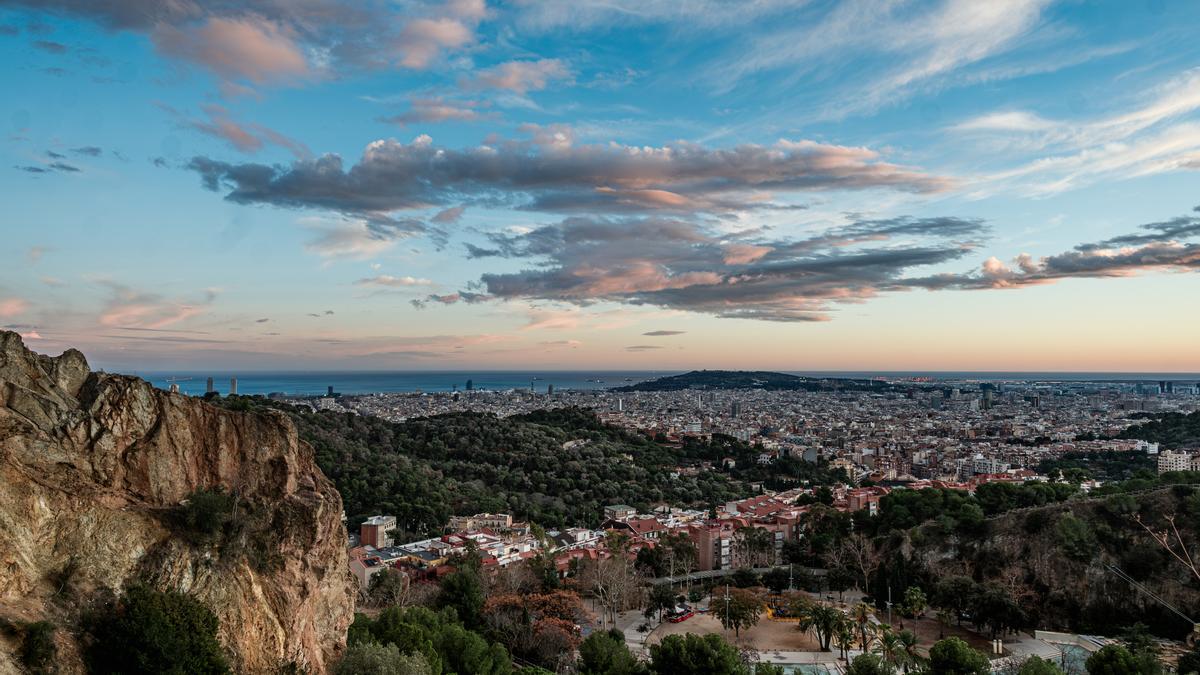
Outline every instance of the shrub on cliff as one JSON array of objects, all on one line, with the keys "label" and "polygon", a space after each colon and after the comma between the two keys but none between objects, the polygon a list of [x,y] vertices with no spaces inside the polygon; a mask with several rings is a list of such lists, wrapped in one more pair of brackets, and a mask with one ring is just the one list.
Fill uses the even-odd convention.
[{"label": "shrub on cliff", "polygon": [[90,672],[102,673],[225,674],[230,672],[217,639],[218,619],[208,608],[190,596],[175,592],[162,592],[143,586],[135,586],[128,589],[119,602],[89,617],[91,644],[87,657]]},{"label": "shrub on cliff", "polygon": [[54,639],[55,626],[45,620],[24,625],[22,632],[21,649],[21,660],[30,673],[42,673],[53,672],[53,662],[57,651]]},{"label": "shrub on cliff", "polygon": [[214,489],[199,489],[189,495],[179,510],[177,520],[182,533],[190,539],[199,543],[212,542],[223,530],[232,517],[236,504],[235,498],[220,488]]}]

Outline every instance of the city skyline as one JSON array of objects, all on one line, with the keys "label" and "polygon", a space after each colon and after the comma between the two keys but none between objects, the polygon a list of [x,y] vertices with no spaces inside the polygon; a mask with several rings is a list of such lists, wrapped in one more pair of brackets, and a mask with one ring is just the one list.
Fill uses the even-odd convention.
[{"label": "city skyline", "polygon": [[1185,2],[755,2],[509,2],[224,2],[0,2],[0,46],[9,96],[1,103],[7,243],[0,253],[0,322],[41,353],[81,348],[96,367],[126,371],[401,370],[685,370],[704,367],[800,371],[1200,372],[1199,320],[1188,308],[1200,294],[1200,48],[1192,37],[1200,7]]}]

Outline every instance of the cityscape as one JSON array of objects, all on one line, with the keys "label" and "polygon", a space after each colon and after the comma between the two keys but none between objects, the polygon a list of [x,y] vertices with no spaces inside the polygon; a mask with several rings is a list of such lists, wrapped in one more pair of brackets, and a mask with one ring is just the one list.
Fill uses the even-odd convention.
[{"label": "cityscape", "polygon": [[1200,675],[1200,7],[1180,0],[0,0],[0,453],[0,675]]}]

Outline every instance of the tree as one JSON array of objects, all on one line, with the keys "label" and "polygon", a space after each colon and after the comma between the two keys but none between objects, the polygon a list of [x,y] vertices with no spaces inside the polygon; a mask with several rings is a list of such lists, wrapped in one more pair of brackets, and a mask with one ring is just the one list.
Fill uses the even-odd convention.
[{"label": "tree", "polygon": [[782,593],[789,588],[791,581],[791,575],[787,569],[780,567],[775,567],[763,575],[762,580],[763,584],[775,594],[777,595]]},{"label": "tree", "polygon": [[374,574],[371,578],[367,593],[367,604],[376,607],[387,607],[397,605],[405,605],[410,587],[410,581],[407,575],[396,569],[385,569],[384,571]]},{"label": "tree", "polygon": [[727,586],[723,595],[716,597],[710,605],[711,610],[726,630],[733,629],[736,637],[740,637],[740,629],[749,628],[757,624],[763,610],[762,600],[757,594],[750,590],[737,588],[731,589]]},{"label": "tree", "polygon": [[1198,646],[1190,652],[1180,657],[1177,668],[1178,675],[1187,675],[1200,674],[1200,646]]},{"label": "tree", "polygon": [[481,612],[485,601],[483,589],[478,573],[469,567],[463,567],[445,577],[441,582],[437,605],[442,608],[447,607],[454,609],[459,619],[469,628],[479,627],[481,623]]},{"label": "tree", "polygon": [[851,608],[850,617],[857,629],[860,639],[860,647],[864,652],[868,650],[870,639],[869,634],[871,625],[871,621],[874,617],[873,613],[873,609],[869,604],[860,601]]},{"label": "tree", "polygon": [[629,608],[638,597],[641,587],[641,581],[629,559],[629,536],[618,531],[610,531],[606,534],[605,547],[608,556],[598,560],[589,560],[582,569],[580,576],[580,586],[590,592],[602,605],[601,621],[602,628],[616,622],[616,613]]},{"label": "tree", "polygon": [[598,631],[589,635],[579,646],[579,661],[576,667],[580,675],[635,675],[640,672],[639,664],[626,645],[622,631],[614,629],[609,631]]},{"label": "tree", "polygon": [[1109,644],[1089,656],[1085,664],[1087,671],[1090,675],[1156,675],[1162,672],[1161,667],[1153,656],[1149,654],[1134,655],[1125,646],[1118,644]]},{"label": "tree", "polygon": [[839,649],[841,659],[848,659],[848,651],[852,648],[856,633],[853,621],[845,615],[841,615],[834,629],[833,639]]},{"label": "tree", "polygon": [[1082,562],[1090,561],[1095,554],[1097,545],[1096,537],[1091,527],[1086,521],[1079,518],[1070,513],[1064,513],[1056,525],[1057,538],[1060,546],[1069,557]]},{"label": "tree", "polygon": [[801,631],[813,630],[822,649],[828,651],[833,636],[837,628],[844,619],[844,614],[836,608],[822,603],[812,603],[800,616],[798,627]]},{"label": "tree", "polygon": [[742,567],[734,571],[731,580],[736,587],[743,588],[748,588],[758,586],[760,582],[758,575],[751,569],[746,567]]},{"label": "tree", "polygon": [[91,617],[93,644],[87,656],[91,672],[118,673],[164,673],[182,675],[186,673],[215,674],[229,673],[229,669],[216,636],[219,623],[217,617],[200,602],[189,596],[175,592],[161,592],[145,586],[133,586],[128,589],[116,605]]},{"label": "tree", "polygon": [[661,642],[650,647],[650,671],[658,675],[692,675],[698,673],[709,675],[749,675],[749,668],[742,660],[739,651],[715,633],[703,636],[690,633],[683,635],[668,635]]},{"label": "tree", "polygon": [[915,668],[921,665],[925,659],[918,652],[919,641],[917,635],[911,631],[907,630],[902,630],[898,634],[901,650],[898,654],[898,658],[897,662],[906,674],[910,668]]},{"label": "tree", "polygon": [[989,675],[991,671],[988,658],[982,653],[970,647],[966,642],[955,636],[938,641],[929,651],[929,662],[930,670],[933,675]]},{"label": "tree", "polygon": [[1005,587],[994,581],[975,588],[975,592],[969,599],[969,604],[974,623],[979,627],[988,627],[992,639],[1009,631],[1018,629],[1028,621],[1024,612]]},{"label": "tree", "polygon": [[477,673],[481,675],[508,675],[511,671],[511,660],[503,646],[497,643],[490,643],[479,634],[466,629],[450,607],[437,612],[424,607],[394,607],[383,610],[375,620],[357,616],[350,633],[353,642],[361,642],[365,636],[380,644],[395,644],[402,653],[421,653],[435,672],[456,673]]},{"label": "tree", "polygon": [[433,671],[423,655],[419,654],[403,654],[395,644],[381,645],[371,642],[350,645],[344,657],[334,670],[336,675],[432,675]]},{"label": "tree", "polygon": [[647,599],[647,604],[644,613],[647,618],[657,613],[661,622],[663,611],[673,611],[677,600],[677,596],[672,586],[668,583],[653,585]]},{"label": "tree", "polygon": [[846,671],[846,675],[892,675],[895,671],[894,667],[878,656],[873,654],[861,654],[854,658]]},{"label": "tree", "polygon": [[902,610],[904,614],[912,618],[919,618],[924,613],[928,606],[928,600],[921,588],[915,586],[911,586],[906,589],[903,598]]},{"label": "tree", "polygon": [[862,584],[861,588],[865,594],[869,595],[869,579],[880,564],[880,556],[876,551],[870,538],[861,533],[857,532],[844,539],[840,547],[843,559],[850,568],[854,570]]},{"label": "tree", "polygon": [[934,596],[934,604],[952,612],[957,624],[961,625],[961,618],[970,605],[971,598],[976,595],[978,584],[968,577],[959,575],[949,577],[939,581],[935,587]]},{"label": "tree", "polygon": [[572,659],[579,642],[577,623],[584,612],[578,595],[569,591],[555,591],[547,594],[512,594],[492,595],[486,602],[482,611],[487,633],[505,645],[511,653],[556,670],[564,660]]},{"label": "tree", "polygon": [[735,537],[735,548],[742,562],[750,567],[761,567],[774,561],[774,537],[771,531],[758,527],[748,526],[737,530]]},{"label": "tree", "polygon": [[1051,661],[1043,659],[1039,656],[1033,655],[1022,662],[1017,672],[1017,675],[1065,675],[1064,671],[1056,664]]}]

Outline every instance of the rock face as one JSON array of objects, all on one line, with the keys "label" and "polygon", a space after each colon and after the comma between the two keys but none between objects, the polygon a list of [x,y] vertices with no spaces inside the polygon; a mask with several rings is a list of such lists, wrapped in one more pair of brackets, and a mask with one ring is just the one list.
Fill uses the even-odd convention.
[{"label": "rock face", "polygon": [[[49,620],[56,624],[60,673],[83,671],[75,624],[89,604],[134,582],[190,593],[220,617],[220,637],[235,672],[266,673],[292,663],[313,674],[327,671],[344,648],[346,630],[353,617],[355,585],[347,570],[346,537],[340,495],[314,462],[312,448],[299,440],[292,424],[282,414],[250,414],[221,409],[190,397],[164,392],[137,378],[91,372],[82,354],[71,349],[55,359],[30,352],[15,333],[0,331],[0,620],[19,622]],[[199,488],[219,488],[237,496],[248,523],[239,527],[239,541],[196,545],[172,531],[171,516],[184,498]],[[17,645],[0,640],[0,673],[17,670]],[[70,569],[70,593],[63,593],[63,571]]]}]

